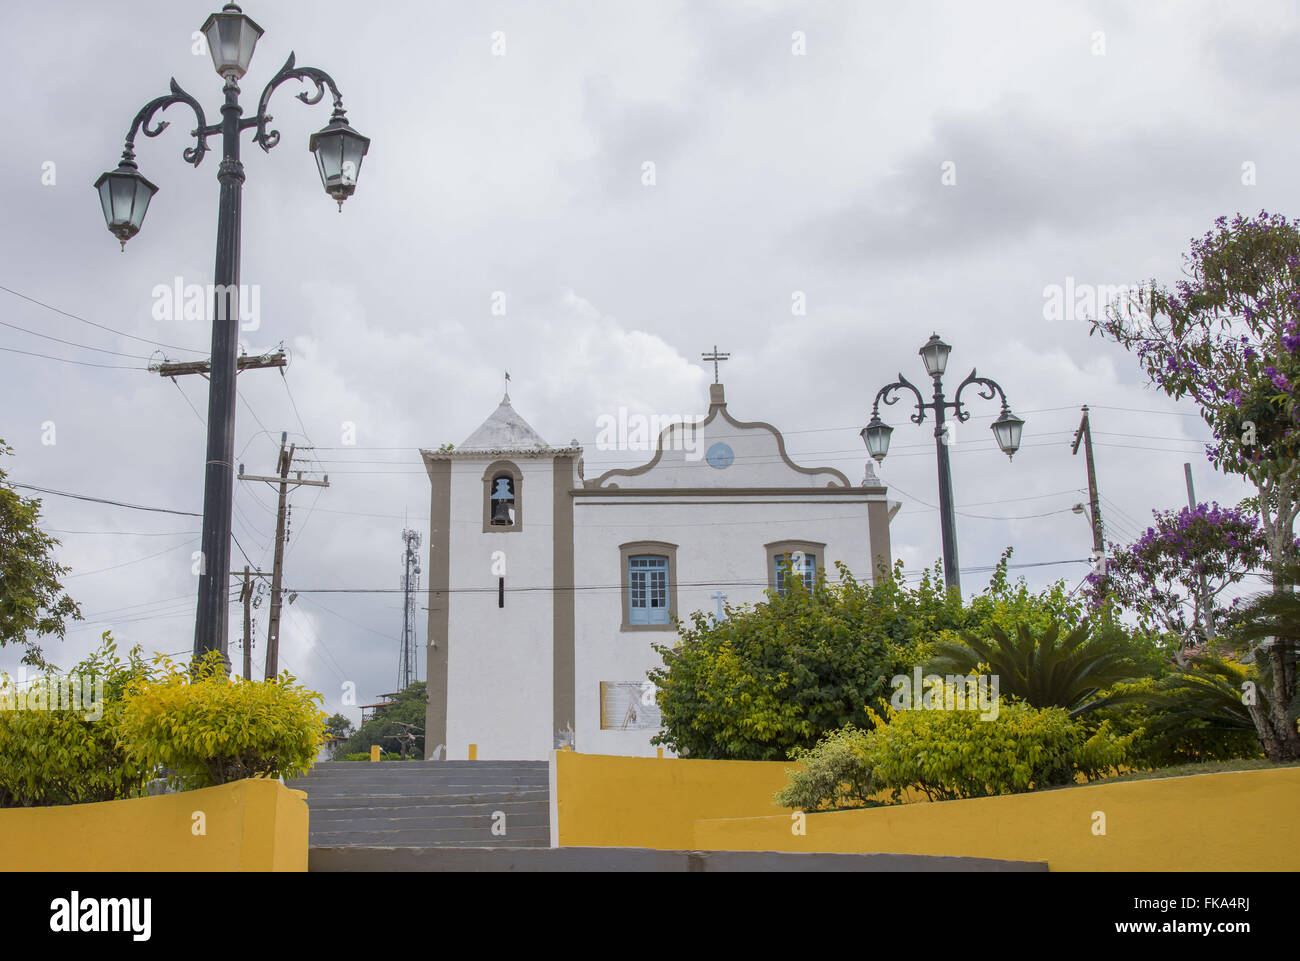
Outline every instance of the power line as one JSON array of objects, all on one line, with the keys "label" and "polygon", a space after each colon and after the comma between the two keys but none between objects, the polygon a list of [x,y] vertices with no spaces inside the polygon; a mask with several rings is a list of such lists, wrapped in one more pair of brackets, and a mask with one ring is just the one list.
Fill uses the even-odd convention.
[{"label": "power line", "polygon": [[181,387],[176,378],[171,378],[172,383],[175,385],[178,391],[200,422],[206,429],[206,420],[190,400]]},{"label": "power line", "polygon": [[146,355],[136,355],[119,352],[67,340],[33,330],[5,321],[0,321],[1,325],[38,337],[77,348],[100,352],[116,356],[148,361],[150,357]]},{"label": "power line", "polygon": [[149,555],[130,560],[104,568],[65,575],[66,579],[93,575],[115,570],[151,559],[197,543],[200,538],[192,538],[187,541]]},{"label": "power line", "polygon": [[291,391],[283,367],[280,370],[284,387],[294,413],[303,432],[303,436],[311,443],[311,439],[308,433]]},{"label": "power line", "polygon": [[[575,585],[571,587],[548,585],[507,588],[508,593],[619,591],[625,590],[622,584],[603,585]],[[303,588],[295,587],[285,589],[298,594],[401,594],[405,588]],[[765,580],[734,580],[682,581],[677,583],[677,587],[759,587],[768,588],[769,582]],[[1019,569],[1080,563],[1091,564],[1090,558],[1078,558],[1016,564],[1008,564],[1008,569]],[[497,594],[498,586],[484,587],[448,588],[432,591],[438,594]],[[961,573],[977,573],[995,570],[998,565],[992,564],[961,568]],[[903,576],[921,576],[924,572],[911,572]]]},{"label": "power line", "polygon": [[139,510],[202,518],[202,514],[134,504],[109,499],[74,493],[19,483],[12,483],[13,487],[36,491],[41,493],[72,498],[85,501],[105,504]]},{"label": "power line", "polygon": [[153,340],[136,336],[89,320],[2,285],[0,285],[0,290],[48,310],[77,321],[130,339],[160,347],[200,354],[207,353],[207,351],[167,344]]},{"label": "power line", "polygon": [[0,347],[0,351],[3,351],[75,365],[102,369],[147,370],[147,367],[137,367],[126,365],[118,365],[102,364],[59,357],[7,347]]},{"label": "power line", "polygon": [[313,598],[303,597],[304,600],[337,618],[357,627],[390,641],[398,639],[396,636],[383,633],[340,614]]},{"label": "power line", "polygon": [[179,536],[185,534],[200,534],[200,531],[147,532],[137,531],[105,530],[74,530],[51,528],[45,528],[46,532],[62,534],[87,535],[111,535],[134,536]]}]

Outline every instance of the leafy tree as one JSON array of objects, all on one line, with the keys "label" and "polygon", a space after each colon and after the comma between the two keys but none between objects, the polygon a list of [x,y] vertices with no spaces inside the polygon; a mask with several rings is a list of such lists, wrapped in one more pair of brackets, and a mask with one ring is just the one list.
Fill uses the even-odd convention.
[{"label": "leafy tree", "polygon": [[[1151,382],[1173,398],[1193,398],[1215,438],[1206,455],[1220,469],[1243,476],[1257,488],[1251,505],[1258,511],[1272,569],[1295,560],[1294,521],[1300,513],[1300,317],[1300,222],[1262,211],[1257,217],[1218,218],[1213,229],[1194,241],[1184,260],[1186,278],[1169,288],[1153,282],[1144,293],[1145,310],[1112,309],[1091,328],[1134,352]],[[1280,636],[1262,639],[1254,648],[1256,659],[1269,662],[1267,697],[1248,707],[1267,756],[1273,761],[1300,760],[1300,735],[1288,714],[1296,696],[1295,639]],[[1278,579],[1274,592],[1286,593],[1292,588]]]},{"label": "leafy tree", "polygon": [[840,565],[840,583],[830,584],[821,571],[811,591],[805,589],[800,576],[787,577],[785,594],[769,592],[766,602],[728,609],[724,621],[696,611],[689,626],[682,626],[678,644],[654,644],[665,666],[648,674],[655,684],[664,728],[651,742],[668,746],[682,756],[755,760],[784,759],[792,748],[810,748],[826,733],[850,724],[869,728],[868,706],[889,696],[891,676],[905,672],[918,660],[921,643],[946,627],[960,625],[963,613],[958,596],[945,592],[941,579],[927,570],[915,588],[903,584],[901,567],[872,585],[861,585]]},{"label": "leafy tree", "polygon": [[[70,569],[53,562],[53,550],[60,542],[39,530],[41,500],[22,497],[5,481],[7,474],[0,468],[0,645],[21,644],[26,648],[22,663],[39,667],[47,664],[33,636],[54,635],[64,638],[67,619],[82,619],[78,606],[65,592],[58,579]],[[0,438],[0,454],[12,455],[12,449]]]},{"label": "leafy tree", "polygon": [[1106,560],[1105,571],[1089,575],[1086,592],[1093,607],[1100,607],[1107,599],[1134,613],[1142,627],[1175,635],[1187,646],[1218,635],[1218,626],[1231,607],[1217,600],[1225,589],[1240,582],[1267,557],[1268,546],[1256,515],[1242,508],[1222,508],[1201,503],[1194,510],[1185,507],[1178,511],[1152,511],[1157,522],[1130,546],[1114,550]]},{"label": "leafy tree", "polygon": [[331,757],[336,759],[342,747],[344,741],[355,732],[351,721],[340,713],[336,713],[327,719],[325,724],[326,735],[329,739],[329,748]]},{"label": "leafy tree", "polygon": [[1103,625],[1096,629],[1085,621],[1062,637],[1062,625],[1055,621],[1035,636],[1028,623],[1020,622],[1012,635],[996,624],[988,624],[986,636],[963,630],[960,641],[942,640],[935,643],[926,671],[942,674],[969,674],[984,671],[999,677],[999,695],[1009,695],[1037,708],[1058,707],[1070,710],[1072,718],[1095,709],[1099,693],[1117,682],[1142,675],[1143,669],[1134,659],[1134,645],[1117,625]]},{"label": "leafy tree", "polygon": [[425,682],[413,682],[396,696],[391,705],[360,727],[338,750],[339,755],[366,753],[372,745],[378,745],[386,751],[400,750],[401,739],[410,731],[416,731],[416,757],[422,757],[424,744],[423,731],[426,717],[427,697],[427,686]]}]

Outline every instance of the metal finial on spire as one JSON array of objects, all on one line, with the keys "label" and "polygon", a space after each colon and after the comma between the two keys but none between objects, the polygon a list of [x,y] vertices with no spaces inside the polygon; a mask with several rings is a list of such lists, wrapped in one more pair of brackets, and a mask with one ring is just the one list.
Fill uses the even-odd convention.
[{"label": "metal finial on spire", "polygon": [[504,391],[503,402],[509,403],[508,385],[511,378],[508,371],[504,371],[504,376],[505,386]]},{"label": "metal finial on spire", "polygon": [[715,384],[719,383],[719,372],[718,365],[719,361],[725,361],[729,359],[730,353],[719,353],[716,343],[711,354],[702,354],[702,359],[707,362],[710,361],[713,363],[715,376]]}]

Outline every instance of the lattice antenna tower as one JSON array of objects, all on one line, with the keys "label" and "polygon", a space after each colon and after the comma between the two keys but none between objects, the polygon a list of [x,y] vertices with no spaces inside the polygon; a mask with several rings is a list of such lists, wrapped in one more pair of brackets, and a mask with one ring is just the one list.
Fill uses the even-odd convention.
[{"label": "lattice antenna tower", "polygon": [[417,639],[416,616],[420,582],[419,549],[422,537],[418,531],[408,528],[401,531],[405,549],[402,556],[403,570],[400,583],[403,593],[403,621],[398,676],[398,691],[403,691],[414,681],[418,680]]}]

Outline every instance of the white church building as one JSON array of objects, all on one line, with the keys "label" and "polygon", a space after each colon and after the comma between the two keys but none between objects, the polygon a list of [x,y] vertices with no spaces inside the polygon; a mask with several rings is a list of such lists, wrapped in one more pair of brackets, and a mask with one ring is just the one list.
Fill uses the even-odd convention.
[{"label": "white church building", "polygon": [[896,509],[868,463],[865,480],[855,485],[837,468],[799,466],[787,454],[783,435],[769,423],[741,421],[729,413],[722,384],[713,383],[706,417],[664,429],[647,463],[585,479],[580,445],[550,446],[513,409],[508,394],[483,424],[455,449],[421,451],[432,487],[429,547],[426,754],[432,758],[466,759],[473,744],[479,759],[543,759],[562,745],[584,753],[654,756],[659,718],[647,672],[663,665],[652,645],[676,642],[675,618],[688,625],[695,610],[715,616],[722,605],[763,602],[766,590],[782,590],[790,562],[801,563],[806,581],[825,568],[833,581],[838,560],[864,581],[891,564],[889,522]]}]

